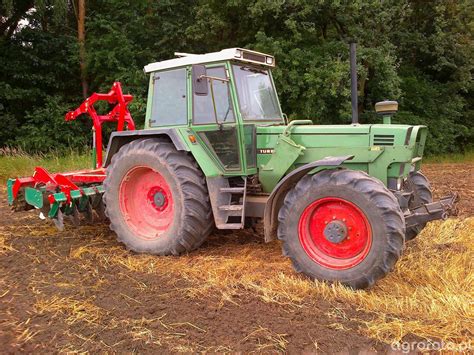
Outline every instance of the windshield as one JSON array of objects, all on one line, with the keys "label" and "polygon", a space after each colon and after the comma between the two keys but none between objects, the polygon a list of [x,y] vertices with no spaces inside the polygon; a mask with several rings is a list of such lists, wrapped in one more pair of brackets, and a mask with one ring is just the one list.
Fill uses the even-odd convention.
[{"label": "windshield", "polygon": [[241,113],[244,120],[281,120],[281,114],[276,94],[268,71],[254,68],[249,66],[233,65],[233,69],[238,95]]}]

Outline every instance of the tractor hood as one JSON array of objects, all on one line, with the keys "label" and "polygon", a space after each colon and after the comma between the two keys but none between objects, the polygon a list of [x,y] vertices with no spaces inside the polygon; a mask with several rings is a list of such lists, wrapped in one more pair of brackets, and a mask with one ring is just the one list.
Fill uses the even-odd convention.
[{"label": "tractor hood", "polygon": [[418,170],[422,157],[427,131],[425,126],[396,125],[392,124],[355,125],[304,125],[304,120],[289,126],[257,126],[257,165],[261,167],[260,178],[265,180],[268,175],[266,190],[270,191],[274,183],[282,176],[293,169],[329,157],[341,157],[354,156],[348,163],[352,169],[367,171],[374,175],[386,184],[390,178],[406,177],[412,167]]},{"label": "tractor hood", "polygon": [[[291,131],[291,135],[306,134],[318,135],[321,134],[369,134],[371,125],[297,125],[292,127]],[[257,134],[279,134],[283,133],[287,126],[278,125],[270,126],[257,126]]]},{"label": "tractor hood", "polygon": [[[330,147],[359,147],[382,146],[392,146],[415,145],[415,143],[420,141],[420,133],[425,131],[427,127],[421,126],[400,125],[394,124],[380,124],[364,125],[357,124],[353,125],[296,125],[290,128],[290,137],[296,143],[302,145],[307,148]],[[272,143],[276,143],[278,136],[284,132],[287,126],[257,126],[257,142],[258,147],[272,147]]]}]

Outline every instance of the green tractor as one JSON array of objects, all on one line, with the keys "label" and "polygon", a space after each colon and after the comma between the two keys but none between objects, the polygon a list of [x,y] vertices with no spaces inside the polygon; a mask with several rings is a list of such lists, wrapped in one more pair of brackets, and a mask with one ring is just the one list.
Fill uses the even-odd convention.
[{"label": "green tractor", "polygon": [[[274,56],[244,49],[234,48],[201,55],[177,53],[177,58],[147,65],[144,70],[149,76],[149,88],[144,130],[136,130],[126,107],[132,96],[122,94],[118,82],[109,94],[95,94],[97,99],[105,99],[118,105],[103,121],[119,121],[119,129],[111,135],[103,164],[101,142],[97,146],[96,170],[52,175],[38,167],[32,178],[12,179],[8,182],[9,200],[16,210],[35,207],[46,213],[62,228],[65,214],[77,225],[81,213],[90,221],[97,217],[109,219],[111,228],[126,247],[136,252],[160,255],[177,255],[197,249],[215,229],[237,230],[250,227],[259,220],[263,220],[265,242],[280,239],[284,255],[290,258],[296,271],[315,279],[342,283],[356,289],[369,287],[393,269],[404,248],[404,242],[414,238],[430,220],[446,218],[456,199],[455,195],[433,202],[428,180],[419,172],[427,133],[425,126],[391,124],[391,117],[399,109],[395,101],[377,102],[376,109],[384,123],[361,125],[357,119],[355,47],[351,45],[352,106],[353,110],[352,124],[343,125],[314,125],[311,120],[288,120],[281,110],[271,71],[275,66]],[[69,120],[89,110],[94,101],[86,101]],[[100,123],[94,127],[94,135],[100,134]]]}]

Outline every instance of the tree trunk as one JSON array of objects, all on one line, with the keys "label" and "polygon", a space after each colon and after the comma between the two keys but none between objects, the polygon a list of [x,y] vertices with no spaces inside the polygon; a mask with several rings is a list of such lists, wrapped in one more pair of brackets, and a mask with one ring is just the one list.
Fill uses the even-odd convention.
[{"label": "tree trunk", "polygon": [[86,35],[85,30],[85,15],[86,11],[85,0],[78,0],[78,15],[77,19],[78,23],[78,32],[79,54],[80,68],[83,97],[86,98],[88,97],[88,87],[87,76],[86,59],[85,36]]}]

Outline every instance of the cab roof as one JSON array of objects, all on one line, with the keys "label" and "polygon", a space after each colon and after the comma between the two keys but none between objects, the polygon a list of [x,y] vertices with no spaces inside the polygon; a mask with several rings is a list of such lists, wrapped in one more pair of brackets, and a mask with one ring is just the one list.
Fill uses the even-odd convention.
[{"label": "cab roof", "polygon": [[230,48],[228,49],[224,49],[218,52],[202,54],[175,53],[178,58],[148,64],[144,68],[145,73],[148,73],[161,70],[179,67],[196,64],[201,64],[229,60],[239,61],[245,63],[250,63],[257,64],[268,67],[275,67],[275,60],[273,56],[258,52],[240,48]]}]

